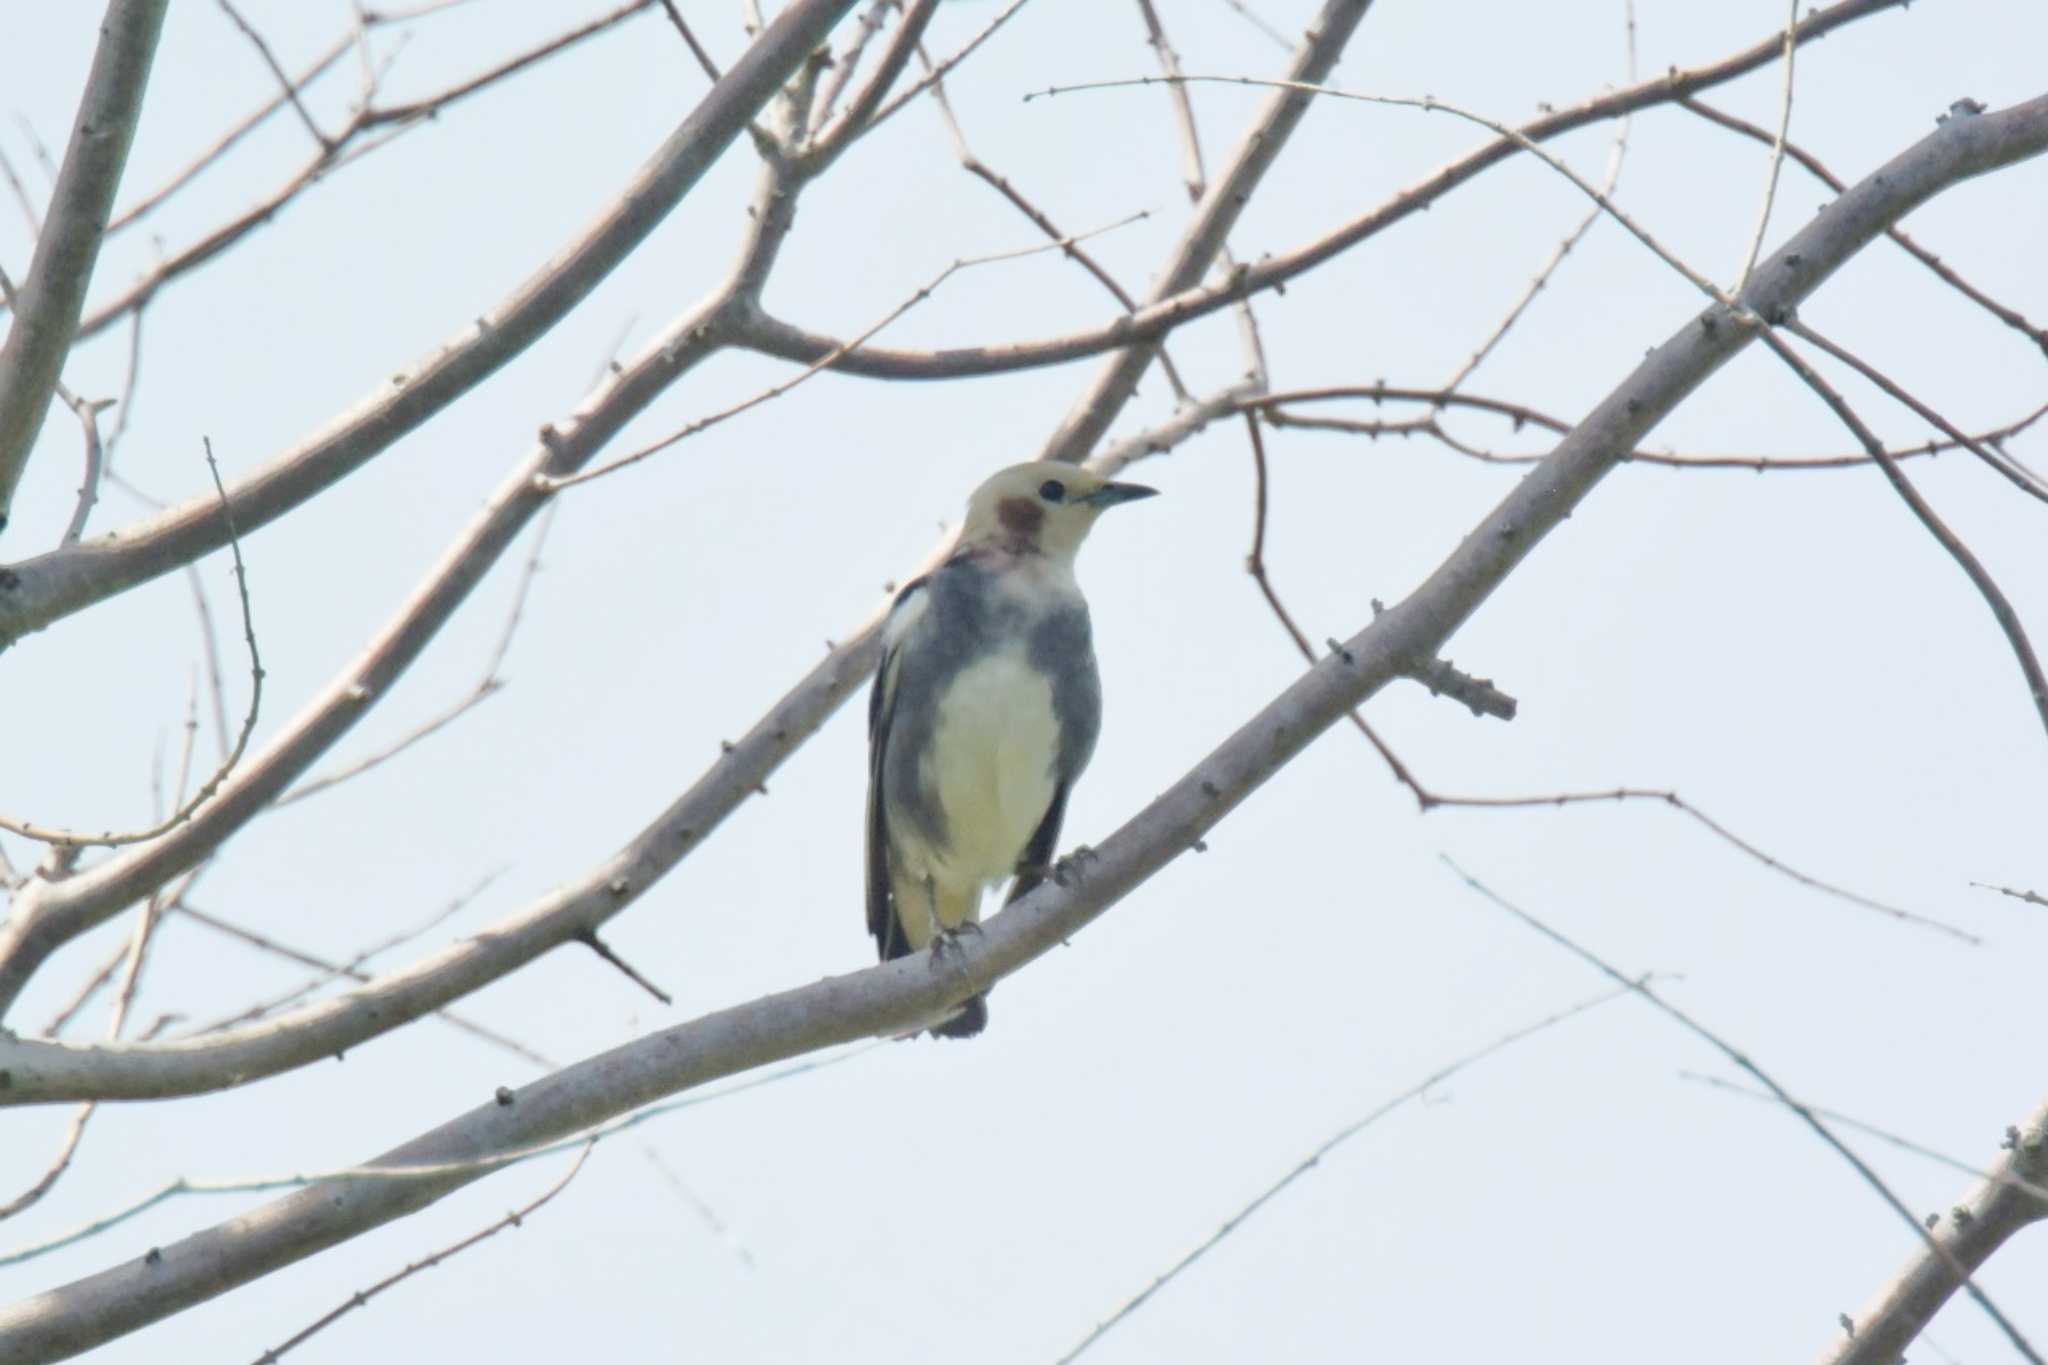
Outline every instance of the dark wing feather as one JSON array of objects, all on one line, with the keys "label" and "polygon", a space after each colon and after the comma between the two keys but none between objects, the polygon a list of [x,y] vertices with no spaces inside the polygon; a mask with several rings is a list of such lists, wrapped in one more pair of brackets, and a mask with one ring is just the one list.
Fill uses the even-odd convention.
[{"label": "dark wing feather", "polygon": [[[871,689],[869,708],[869,777],[866,818],[866,883],[867,921],[882,960],[908,955],[911,949],[893,908],[889,862],[889,846],[883,810],[882,783],[895,702],[899,647],[886,649]],[[925,585],[924,577],[906,584],[892,604],[891,615]]]},{"label": "dark wing feather", "polygon": [[1058,786],[1043,818],[1020,856],[1013,886],[1005,901],[1006,905],[1014,902],[1033,890],[1045,880],[1058,849],[1058,841],[1071,784],[1063,780]]}]

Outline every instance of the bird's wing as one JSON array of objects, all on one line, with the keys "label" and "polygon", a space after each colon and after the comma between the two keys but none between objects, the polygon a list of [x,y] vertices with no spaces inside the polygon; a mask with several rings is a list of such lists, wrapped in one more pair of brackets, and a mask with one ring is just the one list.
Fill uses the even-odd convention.
[{"label": "bird's wing", "polygon": [[1059,837],[1071,784],[1069,780],[1062,780],[1057,786],[1044,816],[1020,856],[1012,888],[1004,903],[1010,904],[1032,891],[1045,880],[1057,853]]},{"label": "bird's wing", "polygon": [[871,690],[869,706],[869,778],[866,817],[866,889],[868,926],[877,941],[880,957],[885,960],[910,953],[910,946],[892,907],[889,849],[884,812],[882,785],[896,697],[903,640],[914,617],[912,604],[921,609],[926,606],[923,591],[927,581],[921,577],[905,585],[896,598],[883,628],[884,653]]}]

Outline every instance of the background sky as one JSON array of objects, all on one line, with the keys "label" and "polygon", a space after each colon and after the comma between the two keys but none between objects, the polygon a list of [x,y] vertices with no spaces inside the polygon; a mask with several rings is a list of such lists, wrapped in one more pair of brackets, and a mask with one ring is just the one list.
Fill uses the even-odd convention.
[{"label": "background sky", "polygon": [[[1471,795],[1668,786],[1797,869],[1981,935],[1980,948],[1800,888],[1656,804],[1425,815],[1342,725],[1098,924],[994,993],[990,1031],[973,1044],[904,1043],[651,1123],[600,1147],[573,1186],[528,1223],[395,1290],[293,1353],[308,1365],[378,1353],[543,1362],[594,1349],[642,1359],[1048,1362],[1337,1130],[1462,1055],[1604,988],[1598,976],[1461,885],[1440,854],[1665,993],[1802,1096],[1976,1164],[2041,1096],[2042,910],[1971,885],[2048,888],[2048,744],[1991,614],[1875,471],[1757,473],[1619,469],[1480,611],[1447,652],[1521,701],[1508,725],[1396,684],[1366,714],[1427,783]],[[249,826],[193,903],[336,958],[416,922],[494,873],[471,905],[383,966],[476,932],[611,852],[874,608],[990,469],[1034,455],[1094,371],[1096,361],[964,382],[900,385],[828,376],[563,501],[498,695],[399,763]],[[1732,1068],[1640,1001],[1616,1000],[1460,1074],[1344,1145],[1092,1350],[1094,1361],[1550,1358],[1797,1358],[1819,1350],[1915,1245],[1910,1231],[1790,1114],[1687,1078]],[[151,305],[120,473],[159,498],[205,490],[204,435],[232,477],[307,434],[488,309],[587,224],[707,84],[658,13],[645,14],[348,167]],[[754,161],[739,144],[618,272],[545,340],[342,486],[246,542],[271,734],[356,654],[549,419],[718,281],[737,245]],[[665,1009],[585,951],[558,951],[460,1007],[562,1064],[703,1012],[867,963],[860,880],[865,723],[851,704],[606,937],[676,999]],[[1083,556],[1107,698],[1104,741],[1068,812],[1069,843],[1100,839],[1298,675],[1301,664],[1245,574],[1254,482],[1241,424],[1230,422],[1131,473],[1167,495],[1104,523]],[[69,1176],[0,1245],[49,1237],[177,1178],[260,1176],[352,1165],[539,1071],[431,1019],[331,1062],[218,1096],[100,1113]],[[1443,383],[1522,291],[1586,201],[1524,157],[1257,304],[1276,386]],[[1147,287],[1186,215],[1169,106],[1160,89],[1019,97],[1156,69],[1134,5],[1035,0],[950,85],[973,148],[1072,231],[1150,214],[1089,244],[1134,293]],[[154,755],[173,763],[199,649],[188,587],[174,575],[65,621],[7,651],[0,809],[57,824],[145,825]],[[1346,635],[1418,584],[1518,476],[1429,443],[1275,432],[1268,565],[1311,639]],[[797,324],[844,336],[870,325],[954,259],[1032,245],[1033,228],[958,166],[932,109],[908,109],[808,191],[765,303]],[[2002,107],[2039,94],[2048,10],[2005,0],[1922,0],[1802,49],[1792,135],[1853,181],[1926,134],[1956,98]],[[1621,4],[1446,6],[1378,0],[1332,82],[1522,119],[1625,82]],[[2040,352],[1880,242],[1801,310],[1969,430],[2004,424],[2048,398]],[[1695,291],[1610,222],[1599,224],[1468,388],[1577,419],[1698,308]],[[253,1358],[362,1287],[526,1202],[562,1171],[563,1157],[491,1177],[413,1216],[101,1350],[104,1362]],[[1382,201],[1484,136],[1446,116],[1334,102],[1311,111],[1231,240],[1241,259],[1293,248]],[[1617,198],[1665,243],[1724,283],[1739,270],[1766,175],[1765,150],[1661,108],[1635,120]],[[173,7],[120,201],[170,175],[275,86],[249,44],[213,5]],[[895,346],[987,344],[1100,326],[1114,308],[1092,280],[1049,253],[960,273],[881,338]],[[2048,314],[2048,162],[1950,191],[1905,224],[1974,283],[2039,320]],[[1844,453],[1848,434],[1764,349],[1751,347],[1652,435],[1653,448],[1739,455]],[[30,130],[61,155],[100,8],[26,6],[9,23],[0,145],[39,199]],[[101,257],[96,302],[270,190],[310,155],[306,130],[282,116]],[[1963,455],[1909,469],[2048,642],[2048,544],[2040,507]],[[297,984],[304,972],[175,918],[162,931],[135,1016],[205,1022]],[[410,24],[388,97],[426,94],[599,11],[595,4],[498,0]],[[460,698],[483,672],[512,600],[523,550],[510,555],[423,660],[331,757],[365,754]],[[0,1272],[6,1302],[91,1272],[262,1202],[251,1195],[179,1198],[75,1248]],[[1640,0],[1638,71],[1711,62],[1772,32],[1782,5]],[[1222,0],[1160,0],[1189,72],[1276,75],[1285,51]],[[52,413],[3,548],[11,560],[56,543],[77,486],[77,428]],[[621,452],[790,376],[786,364],[726,354],[688,375],[618,442]],[[294,69],[352,22],[349,5],[250,0],[243,10]],[[1980,1282],[2039,1341],[2048,1231],[2001,1251]],[[1171,352],[1198,393],[1243,370],[1234,321],[1223,313],[1178,333]],[[53,1108],[0,1120],[1,1196],[40,1172],[70,1114]],[[1851,1135],[1913,1209],[1947,1208],[1966,1175]],[[54,960],[13,1023],[37,1028],[128,929],[124,920]],[[1194,90],[1210,165],[1220,165],[1262,92]],[[74,353],[66,382],[89,396],[120,392],[129,338],[118,328]],[[1932,1340],[1972,1365],[2008,1350],[1966,1302],[1937,1320]],[[1704,98],[1771,125],[1781,74],[1769,67]],[[1830,197],[1788,166],[1766,250]],[[738,5],[683,6],[722,63],[742,50]],[[1848,380],[1850,398],[1898,446],[1927,439],[1917,420]],[[931,27],[931,51],[952,51],[995,12],[958,0]],[[1112,435],[1163,420],[1173,398],[1155,369]],[[1613,130],[1602,125],[1552,144],[1597,179]],[[1459,417],[1468,439],[1540,453],[1540,435]],[[0,261],[19,280],[32,239],[0,204]],[[310,103],[334,127],[356,90],[347,62]],[[233,602],[225,554],[202,564],[225,626]],[[1313,6],[1250,0],[1289,35]],[[110,491],[96,533],[141,513]],[[2030,431],[2009,448],[2042,468],[2048,439]],[[231,715],[247,679],[228,649]]]}]

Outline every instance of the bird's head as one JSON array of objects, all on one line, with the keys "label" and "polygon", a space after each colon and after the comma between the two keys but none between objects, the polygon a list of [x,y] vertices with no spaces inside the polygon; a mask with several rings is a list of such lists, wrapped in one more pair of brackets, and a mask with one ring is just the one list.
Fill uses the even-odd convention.
[{"label": "bird's head", "polygon": [[1035,462],[1011,466],[990,477],[971,496],[960,541],[964,548],[992,547],[1016,554],[1036,553],[1070,561],[1102,510],[1157,494],[1157,490],[1141,485],[1108,481],[1077,465],[1052,462]]}]

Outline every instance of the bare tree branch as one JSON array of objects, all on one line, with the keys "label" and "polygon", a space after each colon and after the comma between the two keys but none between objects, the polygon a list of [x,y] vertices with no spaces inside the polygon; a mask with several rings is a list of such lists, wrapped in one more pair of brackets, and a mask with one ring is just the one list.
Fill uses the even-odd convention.
[{"label": "bare tree branch", "polygon": [[138,120],[168,0],[111,0],[68,148],[6,342],[0,349],[0,533],[5,531],[12,502],[70,348]]},{"label": "bare tree branch", "polygon": [[[1442,861],[1472,890],[1617,983],[1635,992],[1647,1003],[1714,1048],[1772,1094],[1859,1175],[1921,1240],[1924,1248],[1955,1279],[1941,1298],[1961,1284],[2003,1332],[2016,1351],[2035,1365],[2043,1365],[2040,1357],[2014,1323],[1968,1278],[1969,1269],[1897,1196],[1875,1170],[1835,1135],[1817,1112],[1796,1098],[1738,1048],[1660,996],[1644,982],[1632,980],[1596,954],[1523,909],[1504,899],[1445,857]],[[2029,1219],[2048,1216],[2048,1202],[2026,1195]],[[1868,1359],[1890,1361],[1893,1357],[1879,1355]],[[1849,1325],[1849,1336],[1857,1334],[1854,1325]]]},{"label": "bare tree branch", "polygon": [[163,184],[116,214],[108,226],[110,236],[145,218],[238,144],[246,135],[292,101],[350,51],[357,39],[356,32],[342,34],[284,85],[284,89],[235,124]]},{"label": "bare tree branch", "polygon": [[[175,810],[144,830],[120,833],[107,831],[95,834],[0,816],[0,828],[40,842],[74,846],[90,845],[113,846],[144,844],[187,822],[222,788],[245,752],[259,716],[265,675],[255,634],[246,573],[238,537],[231,518],[227,527],[250,665],[251,700],[234,744],[201,788],[187,799],[181,790]],[[223,505],[227,498],[209,440],[205,444],[207,465]],[[33,912],[18,902],[13,908],[16,922],[26,920]],[[6,931],[0,931],[0,961],[5,958]],[[210,647],[211,630],[209,617],[207,627]]]},{"label": "bare tree branch", "polygon": [[1981,882],[1972,882],[1972,886],[1995,891],[2002,895],[2035,905],[2048,906],[2048,898],[2034,891],[1995,885]]},{"label": "bare tree branch", "polygon": [[[1499,415],[1518,429],[1526,425],[1562,435],[1571,429],[1571,424],[1528,405],[1446,389],[1374,384],[1247,394],[1237,403],[1241,410],[1261,412],[1271,427],[1331,430],[1370,436],[1427,434],[1459,453],[1490,464],[1533,465],[1545,458],[1543,452],[1503,453],[1451,438],[1435,416],[1394,421],[1311,418],[1289,411],[1289,405],[1353,399],[1382,403],[1423,404],[1435,409],[1462,408]],[[1801,456],[1678,453],[1638,450],[1626,456],[1633,463],[1670,468],[1756,472],[1850,469],[1873,464],[1867,452]],[[2048,402],[2007,423],[1960,439],[1933,440],[1893,449],[1895,459],[1919,458],[1976,445],[1989,446],[2032,427],[2048,414]]]},{"label": "bare tree branch", "polygon": [[274,1348],[265,1349],[253,1365],[272,1365],[284,1355],[353,1310],[366,1307],[369,1301],[419,1272],[433,1267],[504,1230],[523,1226],[524,1221],[562,1192],[582,1170],[595,1144],[586,1144],[565,1173],[538,1196],[490,1225],[416,1261],[365,1289],[357,1291],[335,1308]]},{"label": "bare tree branch", "polygon": [[1231,1215],[1210,1235],[1094,1328],[1084,1338],[1057,1359],[1054,1365],[1070,1365],[1105,1335],[1242,1226],[1294,1182],[1319,1167],[1320,1163],[1339,1147],[1390,1114],[1477,1063],[1630,992],[1626,987],[1601,993],[1521,1027],[1445,1065],[1337,1131]]},{"label": "bare tree branch", "polygon": [[1795,61],[1797,49],[1798,0],[1790,0],[1782,51],[1782,77],[1779,124],[1772,141],[1764,192],[1760,202],[1756,223],[1731,292],[1739,293],[1747,286],[1766,237],[1784,160],[1795,89]]},{"label": "bare tree branch", "polygon": [[[2044,729],[2048,733],[2048,679],[2014,608],[1984,565],[1922,497],[1889,452],[1832,386],[1768,329],[1760,334],[1765,343],[1830,407],[1867,450],[1903,502],[1970,579],[2008,640]],[[1825,343],[1816,341],[1825,349],[1834,350]]]},{"label": "bare tree branch", "polygon": [[[1250,198],[1308,110],[1310,97],[1295,90],[1276,90],[1268,97],[1209,188],[1160,273],[1149,299],[1155,305],[1199,286],[1218,257]],[[1078,462],[1092,451],[1128,400],[1159,350],[1159,336],[1135,336],[1105,363],[1041,451],[1041,459]],[[1287,67],[1286,81],[1315,83],[1331,73],[1372,0],[1325,0]]]},{"label": "bare tree branch", "polygon": [[[1525,149],[1525,143],[1545,141],[1582,126],[1679,99],[1745,75],[1773,59],[1781,49],[1781,32],[1763,42],[1711,65],[1676,72],[1536,119],[1439,169],[1379,207],[1299,247],[1267,257],[1224,280],[1183,290],[1097,329],[1038,340],[919,350],[862,347],[842,356],[831,367],[843,373],[883,379],[942,380],[1063,363],[1161,338],[1177,327],[1264,290],[1278,288],[1410,216],[1425,211],[1446,194]],[[764,314],[747,320],[733,343],[798,363],[810,363],[844,346],[842,342]],[[1801,21],[1799,41],[1810,42],[1848,23],[1904,4],[1907,0],[1844,0]],[[4,599],[0,599],[0,638],[4,638]]]},{"label": "bare tree branch", "polygon": [[[229,498],[237,525],[247,533],[267,524],[352,472],[462,396],[543,335],[585,298],[696,185],[703,174],[856,0],[796,0],[704,98],[596,222],[502,303],[351,411],[233,485]],[[225,543],[227,525],[215,500],[206,497],[182,505],[120,533],[0,569],[0,649],[26,633],[198,558]]]},{"label": "bare tree branch", "polygon": [[[1050,880],[1003,911],[947,957],[951,969],[936,972],[925,955],[900,959],[735,1006],[612,1050],[481,1106],[378,1159],[395,1173],[319,1183],[164,1248],[147,1262],[129,1262],[0,1311],[0,1348],[49,1358],[84,1350],[426,1205],[486,1172],[491,1157],[577,1133],[678,1090],[820,1047],[896,1031],[931,1017],[1063,942],[1193,844],[1334,722],[1420,658],[1434,657],[1464,621],[1654,425],[1753,337],[1746,328],[1703,328],[1695,316],[1652,353],[1557,448],[1536,475],[1521,482],[1407,599],[1382,613],[1083,859],[1070,863],[1066,886]],[[1782,315],[1896,218],[1953,183],[2048,150],[2048,96],[2008,110],[1950,122],[1826,208],[1758,272],[1741,302],[1760,315]],[[742,744],[722,760],[703,799],[730,809],[759,783],[750,769],[788,749],[790,716],[780,707],[752,752]],[[46,1067],[63,1049],[0,1038],[14,1100],[62,1098]],[[638,864],[614,859],[616,898],[627,900],[678,859],[679,831],[669,829],[670,847]]]},{"label": "bare tree branch", "polygon": [[260,32],[243,17],[230,0],[215,0],[219,7],[250,42],[279,85],[282,97],[287,100],[314,141],[324,151],[332,150],[335,142],[321,128],[300,98],[300,86],[284,70]]},{"label": "bare tree branch", "polygon": [[[2025,316],[1983,293],[1962,279],[1937,255],[1895,226],[1886,235],[1955,290],[2048,352],[2048,329],[2037,327]],[[1769,145],[1773,140],[1770,132],[1688,96],[1677,101],[1678,106],[1713,123]],[[1837,194],[1846,187],[1818,158],[1796,144],[1787,141],[1784,152]]]}]

